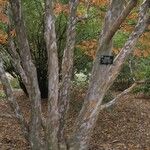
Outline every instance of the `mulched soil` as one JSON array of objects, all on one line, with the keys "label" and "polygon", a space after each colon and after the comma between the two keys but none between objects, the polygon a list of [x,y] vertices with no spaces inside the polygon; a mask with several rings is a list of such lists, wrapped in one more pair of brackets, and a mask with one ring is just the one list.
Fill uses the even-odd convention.
[{"label": "mulched soil", "polygon": [[[106,110],[102,110],[99,115],[99,118],[90,142],[90,150],[150,150],[150,98],[145,99],[141,97],[136,97],[131,94],[126,96],[125,96],[114,106]],[[28,144],[23,137],[22,132],[21,134],[20,128],[17,122],[14,118],[0,116],[0,150],[28,150],[30,149]],[[71,104],[69,114],[67,121],[68,125],[67,131],[68,135],[72,130],[72,125],[74,121],[78,111],[80,110],[82,101],[84,94],[76,95],[74,100],[71,101]],[[30,108],[29,101],[23,93],[19,91],[14,93],[20,106],[27,120],[29,119],[30,112],[29,110]],[[0,99],[0,114],[13,114],[7,103],[6,99]],[[43,101],[42,104],[44,113],[46,110],[46,101]]]}]

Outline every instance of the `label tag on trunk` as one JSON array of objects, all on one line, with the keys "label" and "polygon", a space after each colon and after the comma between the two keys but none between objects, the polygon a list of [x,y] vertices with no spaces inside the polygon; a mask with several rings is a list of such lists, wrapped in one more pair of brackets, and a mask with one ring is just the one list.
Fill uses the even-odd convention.
[{"label": "label tag on trunk", "polygon": [[100,64],[106,65],[110,65],[114,63],[113,62],[114,56],[104,55],[102,55],[100,59]]}]

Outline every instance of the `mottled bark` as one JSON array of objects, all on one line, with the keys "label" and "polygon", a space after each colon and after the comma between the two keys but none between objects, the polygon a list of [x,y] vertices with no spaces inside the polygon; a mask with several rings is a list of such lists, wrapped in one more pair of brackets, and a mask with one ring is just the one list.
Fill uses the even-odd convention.
[{"label": "mottled bark", "polygon": [[58,67],[58,58],[56,41],[55,24],[53,12],[53,1],[51,0],[45,0],[45,37],[47,50],[48,56],[48,114],[46,126],[47,149],[50,150],[58,150],[58,139],[57,134],[58,136],[59,121],[58,102],[58,91],[59,89],[58,84],[59,80]]},{"label": "mottled bark", "polygon": [[12,38],[10,37],[9,36],[8,43],[8,51],[10,55],[10,57],[12,64],[16,70],[17,70],[21,77],[24,84],[24,86],[25,84],[27,88],[28,86],[28,79],[25,72],[24,71],[21,64],[21,60],[19,54],[17,53],[15,45]]},{"label": "mottled bark", "polygon": [[[107,12],[106,15],[104,23],[103,28],[101,35],[100,41],[101,43],[101,40],[108,32],[112,25],[120,15],[125,7],[126,3],[126,1],[125,0],[119,1],[121,0],[112,0],[109,7]],[[102,55],[111,55],[112,51],[112,49],[113,45],[112,40],[108,40],[108,44],[107,42],[106,45],[103,51]]]},{"label": "mottled bark", "polygon": [[27,38],[25,24],[24,19],[22,13],[21,4],[21,0],[9,0],[10,3],[13,16],[13,22],[15,26],[17,37],[17,42],[19,50],[20,60],[21,58],[22,68],[27,78],[27,81],[26,88],[28,92],[30,100],[31,100],[31,113],[30,132],[30,140],[31,148],[34,150],[42,149],[41,148],[41,141],[40,137],[41,123],[41,107],[40,94],[37,77],[36,69],[32,61],[30,51],[28,40]]},{"label": "mottled bark", "polygon": [[[95,60],[92,73],[88,92],[82,108],[75,124],[75,129],[72,137],[70,143],[70,150],[87,150],[88,144],[90,137],[91,133],[93,130],[99,113],[101,109],[101,103],[103,99],[103,98],[107,91],[113,83],[117,76],[122,66],[126,59],[132,51],[139,37],[144,31],[145,29],[148,25],[148,19],[149,0],[147,0],[141,7],[140,12],[140,16],[137,24],[134,31],[133,32],[130,36],[125,45],[117,57],[113,65],[103,66],[99,64],[100,52],[102,50],[103,46],[103,42],[108,42],[104,40],[101,41],[100,46],[97,53],[96,60]],[[114,31],[115,26],[112,26],[111,30],[109,31]],[[105,69],[104,68],[108,71],[102,70]],[[103,39],[107,39],[107,37],[105,38]]]},{"label": "mottled bark", "polygon": [[[99,113],[102,108],[108,107],[114,103],[119,97],[133,89],[133,87],[137,85],[137,83],[134,84],[128,89],[119,95],[111,102],[101,106],[101,103],[107,91],[113,83],[120,71],[123,64],[132,51],[139,37],[144,31],[150,21],[148,12],[150,4],[150,0],[145,0],[141,7],[139,19],[135,29],[114,61],[114,65],[100,65],[100,57],[103,55],[110,55],[112,48],[112,39],[122,23],[126,18],[136,4],[137,0],[131,0],[124,9],[125,1],[113,0],[112,1],[106,16],[102,33],[93,67],[89,87],[83,106],[75,123],[74,131],[70,139],[66,143],[64,134],[65,120],[66,114],[69,107],[69,97],[71,86],[71,78],[73,67],[73,62],[76,32],[75,34],[76,14],[77,7],[79,0],[70,0],[70,13],[67,32],[67,39],[62,62],[61,75],[61,86],[59,90],[59,75],[57,47],[56,41],[55,24],[53,10],[53,0],[45,0],[45,38],[48,56],[48,116],[46,122],[46,135],[45,137],[46,141],[44,147],[42,147],[40,134],[41,132],[41,109],[40,94],[37,77],[36,69],[32,61],[29,45],[26,33],[24,20],[22,15],[21,0],[9,0],[11,5],[14,23],[16,30],[17,38],[17,42],[19,50],[19,55],[11,38],[8,42],[10,47],[9,52],[14,65],[20,74],[28,92],[31,103],[31,118],[30,127],[28,133],[28,127],[13,96],[11,88],[7,79],[1,63],[0,64],[0,77],[5,88],[6,94],[11,105],[23,130],[25,137],[29,136],[29,140],[31,145],[31,149],[36,150],[76,150],[87,150],[90,137],[95,125]],[[59,96],[59,102],[57,101]]]},{"label": "mottled bark", "polygon": [[4,89],[6,95],[10,106],[15,114],[15,116],[17,119],[17,120],[19,123],[23,132],[23,134],[27,141],[29,141],[29,128],[24,118],[17,102],[14,96],[13,97],[13,92],[10,84],[5,73],[5,71],[3,67],[2,60],[0,57],[0,79],[3,85]]},{"label": "mottled bark", "polygon": [[76,13],[79,0],[70,0],[69,5],[70,3],[70,14],[68,24],[67,32],[67,36],[66,47],[65,47],[62,61],[61,74],[61,79],[62,77],[61,84],[59,94],[59,107],[60,119],[59,136],[59,148],[63,150],[67,149],[65,141],[64,132],[65,124],[65,120],[67,112],[69,108],[69,98],[71,90],[71,81],[73,69],[73,61],[75,44],[76,30]]}]

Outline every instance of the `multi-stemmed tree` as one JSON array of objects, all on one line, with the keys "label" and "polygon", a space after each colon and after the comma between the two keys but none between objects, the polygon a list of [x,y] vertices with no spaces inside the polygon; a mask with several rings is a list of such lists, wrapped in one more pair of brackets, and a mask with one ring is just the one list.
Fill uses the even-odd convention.
[{"label": "multi-stemmed tree", "polygon": [[[48,59],[48,108],[47,110],[48,114],[46,119],[41,113],[41,99],[37,76],[36,68],[32,60],[29,43],[26,32],[26,28],[21,4],[21,0],[9,0],[11,10],[10,13],[13,17],[11,23],[8,24],[10,29],[12,24],[15,28],[16,32],[17,44],[11,35],[9,35],[8,42],[9,47],[8,51],[14,67],[20,75],[29,95],[29,97],[31,104],[31,119],[29,125],[22,114],[18,104],[13,95],[13,92],[6,76],[2,61],[2,55],[0,59],[0,78],[5,90],[10,105],[14,111],[19,122],[25,137],[30,142],[31,149],[36,150],[87,150],[89,141],[100,111],[101,109],[111,105],[114,101],[110,102],[105,105],[101,105],[103,99],[107,91],[113,83],[120,71],[124,63],[132,51],[139,38],[150,23],[150,16],[149,12],[150,4],[150,0],[144,0],[140,7],[139,14],[139,19],[136,26],[121,50],[114,60],[112,65],[101,64],[100,61],[101,57],[105,55],[111,55],[113,44],[112,39],[122,23],[137,4],[138,0],[130,0],[128,3],[124,0],[111,0],[110,5],[106,14],[105,20],[101,34],[100,33],[96,57],[94,61],[88,90],[81,110],[75,122],[73,133],[66,139],[64,133],[66,116],[69,106],[71,84],[75,43],[76,39],[76,23],[79,19],[76,17],[77,7],[80,0],[70,0],[69,5],[69,15],[66,41],[66,45],[64,51],[61,68],[60,69],[58,64],[57,43],[55,28],[55,21],[53,9],[53,5],[54,1],[50,0],[45,0],[45,37]],[[41,135],[42,131],[44,135],[44,139]],[[59,77],[61,73],[61,80]]]}]

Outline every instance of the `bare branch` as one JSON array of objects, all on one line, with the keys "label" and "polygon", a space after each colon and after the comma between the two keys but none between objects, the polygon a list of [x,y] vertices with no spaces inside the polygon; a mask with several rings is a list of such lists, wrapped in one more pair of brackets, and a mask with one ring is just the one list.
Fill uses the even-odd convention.
[{"label": "bare branch", "polygon": [[118,101],[120,100],[120,98],[124,96],[125,95],[126,95],[132,91],[132,90],[139,84],[135,83],[133,84],[128,88],[115,97],[114,99],[107,103],[100,106],[101,108],[100,107],[101,110],[109,107],[113,105]]},{"label": "bare branch", "polygon": [[136,82],[136,79],[135,79],[132,67],[132,61],[130,59],[129,64],[129,66],[131,75],[134,82]]},{"label": "bare branch", "polygon": [[142,84],[144,84],[148,82],[146,80],[142,80],[140,81],[135,81],[130,87],[126,89],[115,97],[114,99],[107,103],[100,106],[101,108],[101,110],[106,109],[117,103],[121,98],[131,92],[132,92],[133,89]]}]

